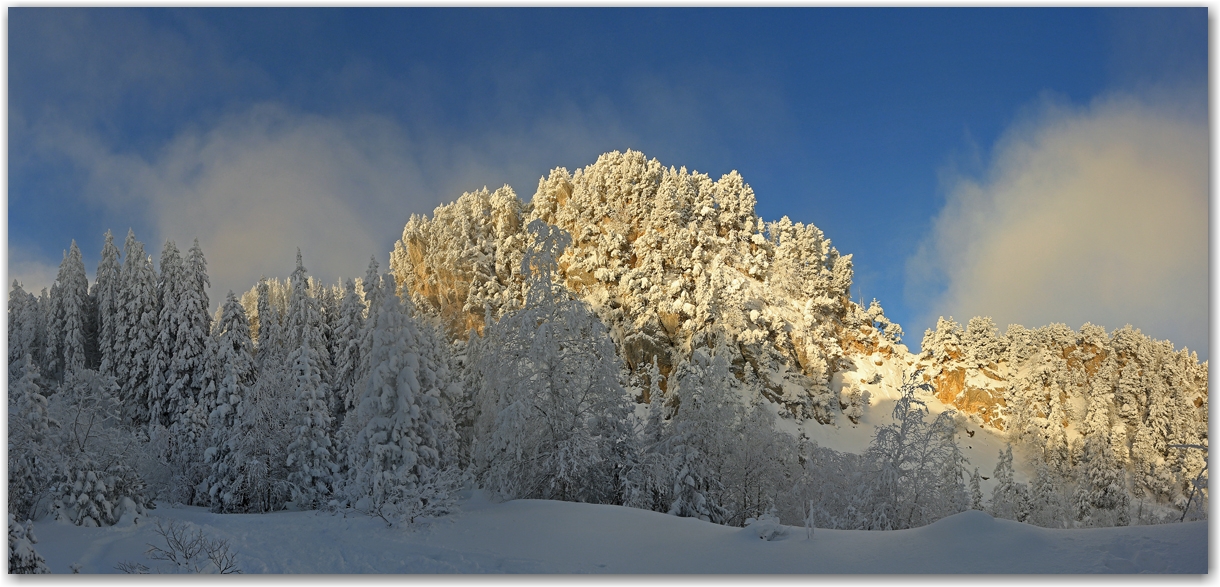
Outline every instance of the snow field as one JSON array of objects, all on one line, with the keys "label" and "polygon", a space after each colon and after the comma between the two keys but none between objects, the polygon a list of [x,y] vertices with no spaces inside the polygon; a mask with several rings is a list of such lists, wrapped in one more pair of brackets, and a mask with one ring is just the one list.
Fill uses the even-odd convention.
[{"label": "snow field", "polygon": [[1207,523],[1070,530],[1051,530],[991,517],[983,512],[967,511],[920,528],[885,532],[817,530],[810,541],[803,528],[784,526],[785,534],[772,541],[760,540],[754,528],[734,528],[632,508],[541,500],[490,501],[485,493],[475,491],[465,497],[461,514],[419,529],[388,528],[380,520],[357,514],[333,514],[312,511],[265,514],[211,514],[205,508],[161,506],[136,521],[129,517],[112,528],[85,528],[47,521],[36,523],[37,547],[54,573],[68,573],[75,562],[83,573],[115,573],[114,565],[127,559],[156,568],[157,562],[145,558],[146,543],[161,544],[153,529],[155,519],[182,521],[214,538],[229,540],[245,573],[563,573],[798,574],[989,573],[1207,573]]}]

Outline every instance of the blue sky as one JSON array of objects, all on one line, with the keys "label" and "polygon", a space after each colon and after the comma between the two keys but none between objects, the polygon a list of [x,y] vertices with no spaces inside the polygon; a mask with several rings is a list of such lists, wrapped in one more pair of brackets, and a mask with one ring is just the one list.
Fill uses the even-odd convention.
[{"label": "blue sky", "polygon": [[260,274],[287,276],[299,245],[312,272],[325,279],[359,275],[373,253],[383,264],[406,219],[470,190],[508,184],[526,200],[550,168],[587,166],[603,151],[630,149],[716,177],[736,168],[754,189],[761,217],[814,223],[857,262],[853,297],[880,300],[914,349],[938,315],[994,314],[998,323],[1133,326],[1207,354],[1207,9],[488,9],[67,9],[9,8],[9,272],[30,289],[48,286],[67,243],[76,238],[92,272],[106,228],[122,238],[130,226],[156,258],[165,239],[200,240],[209,259],[213,302],[252,285]]}]

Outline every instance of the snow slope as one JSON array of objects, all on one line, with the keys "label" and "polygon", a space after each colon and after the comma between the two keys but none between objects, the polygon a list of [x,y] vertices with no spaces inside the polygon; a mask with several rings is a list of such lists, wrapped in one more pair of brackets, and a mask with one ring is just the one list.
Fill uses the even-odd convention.
[{"label": "snow slope", "polygon": [[66,573],[77,562],[82,573],[113,573],[119,561],[135,561],[157,568],[144,554],[146,543],[163,544],[152,530],[155,519],[183,521],[215,538],[227,539],[238,553],[238,565],[248,573],[869,573],[1207,573],[1207,523],[1071,530],[1042,529],[969,510],[921,528],[888,532],[817,530],[809,541],[803,528],[785,527],[787,534],[771,542],[760,540],[754,528],[741,529],[624,507],[535,500],[494,503],[478,491],[468,498],[458,516],[415,531],[388,528],[379,520],[363,516],[306,512],[217,516],[201,508],[160,506],[147,516],[107,528],[81,528],[57,522],[36,522],[37,548],[53,572]]}]

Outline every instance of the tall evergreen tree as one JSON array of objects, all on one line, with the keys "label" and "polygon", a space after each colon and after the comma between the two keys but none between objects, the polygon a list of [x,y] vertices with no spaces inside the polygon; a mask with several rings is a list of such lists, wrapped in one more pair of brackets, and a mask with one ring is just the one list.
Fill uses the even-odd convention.
[{"label": "tall evergreen tree", "polygon": [[976,510],[984,510],[982,503],[983,497],[980,485],[980,476],[977,467],[975,467],[971,475],[970,482],[970,497],[971,501],[970,508]]},{"label": "tall evergreen tree", "polygon": [[179,302],[185,282],[185,271],[180,254],[174,242],[167,240],[161,255],[157,285],[159,311],[157,323],[157,332],[152,363],[152,381],[149,393],[151,424],[167,428],[174,422],[183,399],[171,395],[171,389],[178,384],[178,392],[182,389],[174,363],[178,341],[178,334],[182,317],[179,307]]},{"label": "tall evergreen tree", "polygon": [[45,357],[47,362],[45,374],[55,381],[62,381],[68,372],[85,368],[88,330],[88,307],[89,303],[88,282],[80,250],[73,239],[69,250],[64,257],[50,295],[50,318],[47,330]]},{"label": "tall evergreen tree", "polygon": [[1075,497],[1076,518],[1086,525],[1099,525],[1103,526],[1124,525],[1128,523],[1127,505],[1129,500],[1125,484],[1125,476],[1114,458],[1110,443],[1109,394],[1095,393],[1089,399],[1084,445],[1078,465],[1079,472],[1079,482]]},{"label": "tall evergreen tree", "polygon": [[9,381],[13,382],[21,378],[27,368],[27,362],[36,368],[34,355],[40,351],[39,346],[41,337],[37,298],[26,292],[14,278],[9,294],[8,313],[8,351]]},{"label": "tall evergreen tree", "polygon": [[291,275],[288,312],[285,322],[285,347],[294,353],[303,344],[307,345],[312,356],[315,372],[325,383],[329,384],[330,359],[325,328],[325,321],[319,301],[310,295],[308,274],[303,264],[300,251],[298,248],[295,269]]},{"label": "tall evergreen tree", "polygon": [[[206,288],[211,285],[206,270],[206,260],[196,239],[185,265],[178,301],[178,319],[173,362],[174,379],[170,386],[169,395],[173,399],[175,412],[180,420],[196,404],[202,409],[205,418],[215,404],[215,388],[212,367],[213,341],[210,336],[211,328],[211,319]],[[193,436],[201,435],[202,430],[191,430]]]},{"label": "tall evergreen tree", "polygon": [[688,361],[679,365],[671,375],[679,404],[668,429],[667,451],[672,457],[673,500],[667,512],[682,517],[694,517],[722,524],[730,513],[723,503],[724,491],[722,469],[729,449],[730,439],[740,408],[729,387],[732,379],[724,349],[719,347],[711,353],[707,347],[696,347]]},{"label": "tall evergreen tree", "polygon": [[353,280],[347,279],[344,288],[344,295],[338,311],[339,317],[334,331],[335,349],[334,358],[335,364],[333,397],[335,398],[332,413],[336,414],[336,425],[340,425],[348,412],[356,408],[360,395],[360,383],[363,375],[359,368],[362,362],[361,347],[361,336],[364,329],[364,304],[356,290]]},{"label": "tall evergreen tree", "polygon": [[248,510],[251,497],[248,493],[253,489],[248,486],[248,455],[242,451],[242,423],[249,400],[248,395],[256,380],[252,344],[246,312],[231,290],[227,296],[217,328],[218,340],[216,358],[218,381],[218,404],[209,416],[210,446],[205,456],[210,465],[210,472],[207,482],[212,510],[216,512],[243,512]]},{"label": "tall evergreen tree", "polygon": [[334,476],[337,472],[330,438],[331,422],[327,402],[328,390],[319,373],[317,355],[306,340],[302,340],[299,347],[290,354],[291,372],[296,400],[294,439],[288,447],[287,465],[289,472],[288,480],[292,488],[294,500],[299,508],[312,509],[333,492]]},{"label": "tall evergreen tree", "polygon": [[120,302],[117,309],[114,350],[112,354],[115,359],[114,376],[120,383],[120,398],[124,420],[139,425],[149,425],[153,399],[154,361],[159,334],[158,323],[160,311],[158,298],[157,275],[150,258],[145,253],[143,244],[136,239],[130,229],[125,242],[124,261],[120,275],[121,286],[119,290]]},{"label": "tall evergreen tree", "polygon": [[1017,519],[1017,512],[1019,504],[1019,490],[1014,478],[1012,447],[1010,443],[1001,453],[993,474],[996,484],[992,491],[990,507],[991,513],[995,518]]},{"label": "tall evergreen tree", "polygon": [[348,488],[349,496],[361,508],[396,516],[401,508],[418,500],[420,494],[437,475],[446,460],[441,443],[445,421],[440,413],[441,403],[437,393],[423,388],[420,375],[425,366],[421,360],[418,330],[414,322],[403,310],[393,288],[394,279],[388,273],[382,281],[382,291],[375,297],[381,305],[373,309],[365,329],[374,333],[369,362],[372,367],[366,380],[355,420],[362,426],[354,436],[348,452],[350,482]]},{"label": "tall evergreen tree", "polygon": [[97,327],[100,362],[99,371],[105,375],[115,376],[118,359],[118,341],[121,316],[122,294],[121,266],[119,258],[119,251],[114,242],[113,234],[108,230],[105,234],[105,239],[101,258],[96,271],[93,297],[96,301],[98,323]]}]

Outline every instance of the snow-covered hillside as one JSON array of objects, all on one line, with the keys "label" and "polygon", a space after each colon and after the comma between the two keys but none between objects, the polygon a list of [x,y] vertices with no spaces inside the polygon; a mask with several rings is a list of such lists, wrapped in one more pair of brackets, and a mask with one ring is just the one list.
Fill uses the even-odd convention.
[{"label": "snow-covered hillside", "polygon": [[456,517],[415,531],[388,528],[377,518],[317,512],[282,512],[271,514],[212,514],[199,507],[173,508],[163,505],[136,520],[129,517],[111,528],[83,528],[49,521],[34,524],[38,548],[53,573],[68,573],[77,563],[81,573],[113,573],[118,562],[138,562],[154,570],[172,571],[166,563],[146,558],[148,544],[165,546],[153,530],[155,522],[177,520],[213,539],[228,540],[241,570],[248,573],[867,573],[1207,573],[1207,523],[1052,531],[990,516],[980,511],[966,511],[921,528],[886,532],[817,529],[809,540],[803,527],[782,527],[782,535],[761,541],[757,527],[735,528],[626,507],[537,500],[492,503],[478,492],[464,502]]}]

